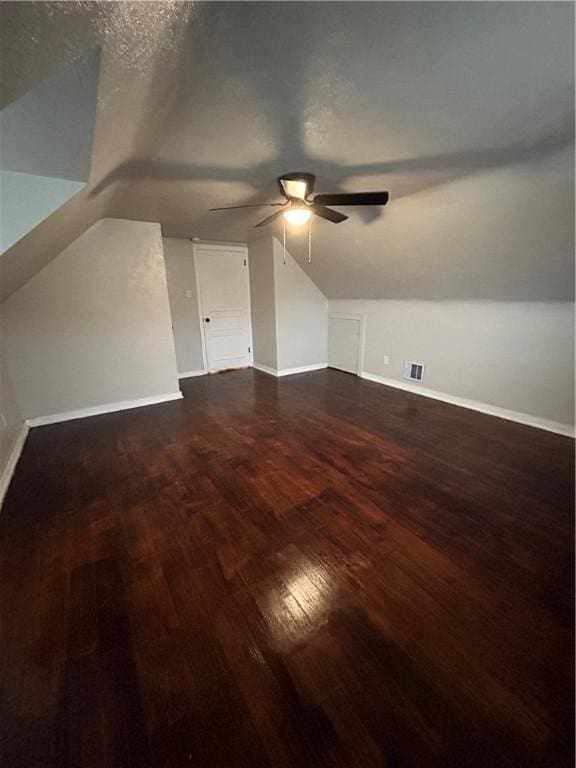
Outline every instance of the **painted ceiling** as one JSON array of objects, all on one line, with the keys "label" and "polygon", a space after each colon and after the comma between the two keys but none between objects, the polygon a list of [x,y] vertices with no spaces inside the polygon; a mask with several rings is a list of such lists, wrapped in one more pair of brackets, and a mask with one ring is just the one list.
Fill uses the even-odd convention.
[{"label": "painted ceiling", "polygon": [[303,235],[289,232],[290,248],[326,295],[335,297],[530,300],[569,300],[573,290],[574,146],[574,6],[570,3],[470,3],[242,2],[225,3],[5,2],[0,5],[2,106],[11,103],[54,72],[101,47],[99,93],[90,182],[86,188],[1,256],[2,296],[11,293],[99,217],[112,216],[160,222],[165,236],[244,241],[254,236],[254,226],[268,210],[209,213],[208,208],[279,199],[275,178],[283,172],[299,170],[316,173],[318,192],[389,189],[392,200],[385,209],[345,209],[351,220],[339,225],[314,221],[312,264],[307,265]]}]

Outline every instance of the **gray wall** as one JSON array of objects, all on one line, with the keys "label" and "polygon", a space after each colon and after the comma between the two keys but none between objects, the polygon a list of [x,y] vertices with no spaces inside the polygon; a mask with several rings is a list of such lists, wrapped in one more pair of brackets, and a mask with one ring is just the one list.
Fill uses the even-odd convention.
[{"label": "gray wall", "polygon": [[18,406],[11,377],[9,372],[3,344],[2,328],[0,326],[0,476],[5,465],[6,461],[18,432],[22,423],[22,415]]},{"label": "gray wall", "polygon": [[249,242],[251,304],[254,351],[254,364],[268,367],[280,372],[306,366],[327,364],[327,329],[328,301],[287,251],[285,264],[282,245],[275,237],[268,235]]},{"label": "gray wall", "polygon": [[[284,369],[326,363],[327,300],[289,254],[284,266],[281,246],[276,239],[269,236],[252,242],[249,247],[251,307],[254,354],[254,363],[276,369]],[[164,247],[174,335],[179,373],[203,370],[203,363],[192,243],[187,239],[164,238]],[[190,297],[185,296],[188,289]]]},{"label": "gray wall", "polygon": [[273,247],[272,237],[267,236],[249,243],[249,261],[252,329],[254,352],[253,358],[255,365],[263,365],[270,368],[277,369],[278,363],[276,333],[276,318],[274,272]]},{"label": "gray wall", "polygon": [[178,392],[178,384],[160,229],[159,224],[105,219],[95,224],[2,305],[3,345],[19,408],[24,418],[51,415],[100,405]]},{"label": "gray wall", "polygon": [[276,315],[277,359],[277,369],[282,370],[312,365],[327,364],[327,344],[328,300],[288,252],[284,263],[283,245],[273,237]]},{"label": "gray wall", "polygon": [[193,245],[189,239],[165,238],[163,242],[167,281],[178,370],[181,373],[204,370],[200,324],[199,320],[198,301],[194,262]]},{"label": "gray wall", "polygon": [[[461,301],[330,300],[330,312],[359,313],[367,317],[363,371],[406,383],[402,376],[404,360],[420,361],[426,366],[423,387],[447,394],[566,424],[574,424],[574,305],[570,303],[541,303]],[[390,356],[390,365],[384,365],[384,355]]]}]

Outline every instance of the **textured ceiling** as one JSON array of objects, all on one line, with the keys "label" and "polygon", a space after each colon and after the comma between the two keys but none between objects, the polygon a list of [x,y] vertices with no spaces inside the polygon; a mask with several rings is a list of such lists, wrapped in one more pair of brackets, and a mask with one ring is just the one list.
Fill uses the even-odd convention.
[{"label": "textured ceiling", "polygon": [[[337,226],[322,221],[315,224],[312,276],[328,295],[357,297],[412,296],[436,298],[567,299],[572,289],[573,233],[574,7],[569,3],[282,3],[14,3],[0,4],[3,105],[17,98],[51,73],[97,46],[102,48],[98,112],[90,186],[2,256],[2,290],[6,296],[95,220],[104,215],[159,221],[166,235],[245,241],[266,210],[208,213],[208,207],[277,199],[276,176],[288,170],[314,171],[319,191],[389,189],[392,201],[384,211],[348,210],[352,220]],[[557,233],[541,242],[526,233],[526,224]],[[294,254],[302,260],[302,249],[294,239]]]}]

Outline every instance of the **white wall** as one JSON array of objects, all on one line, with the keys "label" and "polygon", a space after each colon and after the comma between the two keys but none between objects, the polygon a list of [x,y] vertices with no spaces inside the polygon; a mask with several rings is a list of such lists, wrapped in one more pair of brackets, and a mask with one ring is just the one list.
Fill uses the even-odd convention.
[{"label": "white wall", "polygon": [[2,304],[3,345],[19,409],[24,419],[45,416],[124,401],[173,394],[179,392],[160,228],[159,224],[110,219],[103,219],[90,228]]},{"label": "white wall", "polygon": [[255,364],[276,370],[278,366],[276,328],[276,314],[273,249],[272,239],[270,236],[249,242],[250,289],[253,344],[253,359]]},{"label": "white wall", "polygon": [[283,245],[273,237],[275,301],[276,309],[277,369],[283,370],[313,365],[327,364],[328,300],[288,252],[284,261]]},{"label": "white wall", "polygon": [[[363,371],[396,381],[408,383],[402,377],[404,360],[423,362],[426,369],[422,387],[446,394],[568,425],[574,424],[574,304],[568,303],[457,301],[330,300],[330,311],[363,314],[367,319]],[[384,355],[390,356],[390,365],[384,365]]]},{"label": "white wall", "polygon": [[194,263],[193,244],[189,239],[171,238],[164,238],[163,242],[167,281],[177,362],[179,373],[183,373],[203,370],[204,366],[196,281]]}]

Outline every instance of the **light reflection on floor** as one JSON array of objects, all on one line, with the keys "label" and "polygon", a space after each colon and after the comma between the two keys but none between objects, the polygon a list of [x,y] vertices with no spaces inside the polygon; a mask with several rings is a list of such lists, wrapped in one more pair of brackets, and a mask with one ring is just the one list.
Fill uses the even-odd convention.
[{"label": "light reflection on floor", "polygon": [[260,607],[265,618],[270,636],[270,643],[276,650],[285,652],[295,645],[309,640],[327,621],[331,612],[336,592],[336,581],[329,569],[320,564],[312,562],[299,553],[298,559],[289,563],[288,568],[273,582],[268,583],[266,592],[262,596]]}]

